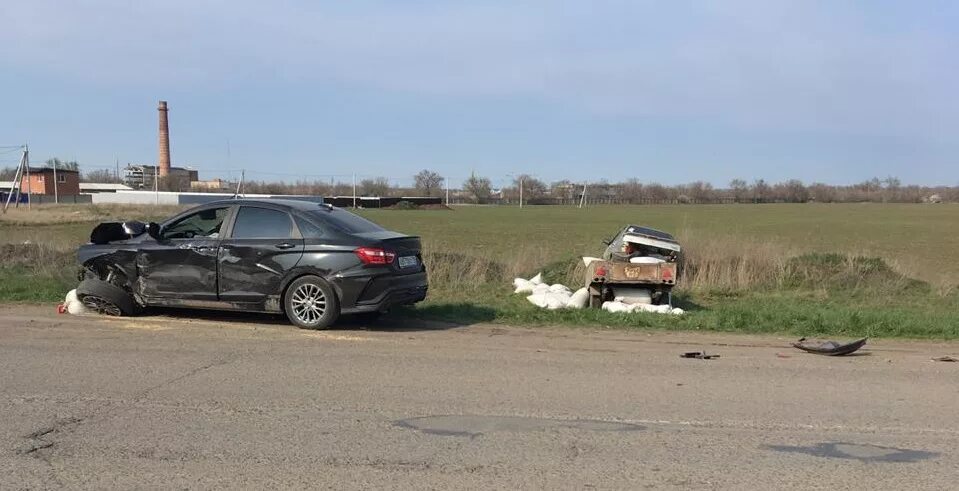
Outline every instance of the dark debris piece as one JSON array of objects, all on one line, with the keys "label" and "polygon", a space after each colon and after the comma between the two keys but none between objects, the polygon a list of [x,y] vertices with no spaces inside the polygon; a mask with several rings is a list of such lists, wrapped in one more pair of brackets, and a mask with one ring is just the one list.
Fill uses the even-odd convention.
[{"label": "dark debris piece", "polygon": [[812,353],[829,356],[841,356],[850,354],[858,350],[864,346],[868,338],[864,338],[850,342],[842,344],[835,341],[818,342],[814,341],[807,341],[806,338],[801,338],[796,342],[791,345],[798,349]]},{"label": "dark debris piece", "polygon": [[701,359],[706,360],[714,359],[720,357],[720,355],[708,355],[704,352],[696,351],[693,352],[686,352],[680,355],[681,358]]}]

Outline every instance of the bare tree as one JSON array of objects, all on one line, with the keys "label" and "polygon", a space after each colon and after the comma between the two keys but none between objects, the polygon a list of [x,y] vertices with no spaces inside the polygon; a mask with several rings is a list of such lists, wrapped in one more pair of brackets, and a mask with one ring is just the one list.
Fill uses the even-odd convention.
[{"label": "bare tree", "polygon": [[114,173],[106,169],[97,169],[92,171],[82,173],[80,177],[82,182],[99,183],[119,183],[120,181]]},{"label": "bare tree", "polygon": [[[526,174],[523,174],[516,177],[513,182],[513,186],[507,191],[511,199],[518,201],[520,194],[522,194],[523,202],[528,203],[534,200],[539,200],[546,196],[548,192],[546,184],[539,180]],[[520,186],[522,186],[522,193],[520,193]]]},{"label": "bare tree", "polygon": [[369,196],[384,197],[389,195],[390,189],[390,185],[388,179],[381,177],[370,179],[364,179],[359,184],[360,191],[363,196]]},{"label": "bare tree", "polygon": [[482,177],[476,177],[475,175],[471,175],[471,177],[464,182],[464,190],[471,195],[474,200],[478,203],[484,203],[489,200],[491,193],[491,183],[490,179]]},{"label": "bare tree", "polygon": [[436,172],[424,169],[414,176],[415,188],[426,196],[433,196],[434,191],[438,194],[444,180],[444,178]]},{"label": "bare tree", "polygon": [[768,185],[765,180],[761,179],[757,179],[754,183],[751,190],[752,192],[752,199],[754,202],[761,203],[767,201],[769,198],[770,190]]},{"label": "bare tree", "polygon": [[79,164],[75,161],[65,161],[58,158],[52,158],[47,160],[46,160],[45,164],[52,168],[68,170],[75,171],[79,171]]},{"label": "bare tree", "polygon": [[739,203],[747,200],[748,194],[748,185],[746,181],[742,179],[733,179],[729,185],[733,195],[735,202]]},{"label": "bare tree", "polygon": [[644,196],[644,192],[645,190],[643,184],[634,178],[631,178],[617,186],[617,197],[630,203],[634,203],[641,202]]},{"label": "bare tree", "polygon": [[712,199],[714,194],[712,184],[701,181],[696,181],[687,185],[687,192],[689,197],[694,202],[701,203],[708,202]]},{"label": "bare tree", "polygon": [[17,167],[5,167],[0,170],[0,180],[13,180],[15,176],[17,171]]}]

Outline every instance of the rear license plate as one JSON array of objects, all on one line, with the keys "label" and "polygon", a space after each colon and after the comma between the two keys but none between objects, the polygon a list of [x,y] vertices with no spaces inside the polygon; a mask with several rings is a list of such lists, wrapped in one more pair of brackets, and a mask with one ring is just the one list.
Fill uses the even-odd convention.
[{"label": "rear license plate", "polygon": [[415,267],[419,264],[416,256],[402,256],[398,258],[398,264],[400,268],[406,268]]}]

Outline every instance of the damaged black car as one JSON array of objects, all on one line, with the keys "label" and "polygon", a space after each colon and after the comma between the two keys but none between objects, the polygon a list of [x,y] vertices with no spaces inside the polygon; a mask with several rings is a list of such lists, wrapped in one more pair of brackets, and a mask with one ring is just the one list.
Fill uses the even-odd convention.
[{"label": "damaged black car", "polygon": [[283,313],[298,327],[316,329],[331,326],[341,314],[377,315],[395,306],[412,304],[425,299],[428,286],[419,237],[393,232],[346,210],[315,202],[274,199],[232,199],[205,204],[181,213],[159,224],[132,222],[98,224],[91,234],[91,243],[80,247],[77,255],[81,266],[77,297],[86,307],[110,315],[132,315],[145,307],[176,307],[274,313]]}]

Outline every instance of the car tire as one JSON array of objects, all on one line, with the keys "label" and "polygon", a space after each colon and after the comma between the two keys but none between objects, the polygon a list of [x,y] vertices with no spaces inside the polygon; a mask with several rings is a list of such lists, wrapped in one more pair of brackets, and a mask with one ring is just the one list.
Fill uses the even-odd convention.
[{"label": "car tire", "polygon": [[340,315],[339,303],[333,288],[322,278],[312,275],[307,275],[296,279],[287,288],[283,299],[285,312],[290,322],[298,327],[306,329],[323,329],[332,326]]},{"label": "car tire", "polygon": [[111,283],[98,279],[85,279],[78,286],[76,290],[78,300],[88,309],[101,314],[116,316],[127,316],[134,315],[138,310],[136,301],[131,294],[122,288]]}]

